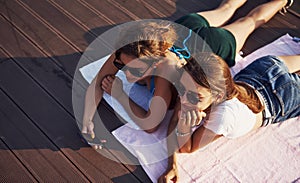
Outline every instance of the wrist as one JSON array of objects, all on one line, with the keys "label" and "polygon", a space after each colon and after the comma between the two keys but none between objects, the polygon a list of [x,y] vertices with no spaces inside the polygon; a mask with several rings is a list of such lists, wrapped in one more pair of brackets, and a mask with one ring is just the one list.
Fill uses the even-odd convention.
[{"label": "wrist", "polygon": [[191,133],[192,135],[192,130],[191,129],[188,131],[179,131],[177,127],[175,130],[176,137],[177,136],[181,136],[181,137],[190,135]]},{"label": "wrist", "polygon": [[87,123],[89,122],[93,122],[92,119],[93,118],[85,118],[83,121]]}]

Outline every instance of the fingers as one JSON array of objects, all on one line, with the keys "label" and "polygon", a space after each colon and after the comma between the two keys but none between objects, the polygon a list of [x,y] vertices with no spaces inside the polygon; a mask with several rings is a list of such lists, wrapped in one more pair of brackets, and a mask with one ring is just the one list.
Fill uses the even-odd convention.
[{"label": "fingers", "polygon": [[89,143],[92,147],[93,149],[98,150],[99,148],[99,150],[104,148],[107,141],[108,140],[102,139],[99,140],[101,141],[96,143],[98,144],[94,143]]},{"label": "fingers", "polygon": [[83,126],[82,131],[81,129],[81,133],[85,133],[86,135],[87,131],[87,126]]},{"label": "fingers", "polygon": [[107,76],[102,80],[101,87],[101,88],[106,92],[110,94],[111,92],[112,84],[114,80],[114,76]]},{"label": "fingers", "polygon": [[119,77],[115,77],[114,75],[113,80],[113,82],[117,82],[115,83],[122,85],[123,84],[121,79]]},{"label": "fingers", "polygon": [[202,111],[195,111],[195,112],[197,116],[197,120],[195,124],[196,125],[200,125],[200,124],[202,120],[202,119],[206,117],[206,113]]},{"label": "fingers", "polygon": [[99,148],[99,150],[104,148],[103,147],[102,145],[92,145],[92,147],[94,150],[98,150]]},{"label": "fingers", "polygon": [[193,122],[192,116],[190,111],[189,110],[186,114],[186,125],[191,126],[193,125],[193,123],[192,120]]},{"label": "fingers", "polygon": [[91,138],[94,139],[95,138],[95,134],[93,130],[94,128],[94,123],[91,121],[90,121],[87,126],[87,133],[90,134]]},{"label": "fingers", "polygon": [[181,111],[178,113],[179,121],[180,124],[186,126],[194,127],[195,126],[200,125],[200,124],[202,120],[202,119],[206,117],[206,113],[202,111],[195,110],[191,110],[186,112],[181,112]]},{"label": "fingers", "polygon": [[113,75],[109,75],[104,78],[103,79],[101,85],[102,90],[111,95],[112,95],[112,91],[114,87],[114,95],[119,97],[120,93],[122,93],[123,89],[123,84],[121,79]]},{"label": "fingers", "polygon": [[93,130],[94,128],[94,123],[91,121],[89,121],[85,123],[84,124],[81,131],[82,134],[89,134],[92,139],[93,139],[95,138],[95,134]]},{"label": "fingers", "polygon": [[186,119],[187,121],[186,117],[186,113],[179,111],[178,113],[179,123],[181,123],[185,125],[186,125]]}]

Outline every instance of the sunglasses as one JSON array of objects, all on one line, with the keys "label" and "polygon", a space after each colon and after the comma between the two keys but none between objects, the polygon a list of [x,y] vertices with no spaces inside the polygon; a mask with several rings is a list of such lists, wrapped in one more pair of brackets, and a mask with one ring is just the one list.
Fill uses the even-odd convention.
[{"label": "sunglasses", "polygon": [[175,82],[174,85],[177,90],[179,96],[181,97],[185,95],[186,92],[186,95],[188,102],[194,105],[195,105],[202,101],[199,98],[199,94],[196,92],[191,91],[189,90],[188,92],[182,83],[178,81],[179,82]]},{"label": "sunglasses", "polygon": [[[143,72],[139,71],[141,69],[139,68],[134,68],[126,66],[124,63],[119,63],[121,62],[120,57],[121,52],[117,51],[115,53],[115,58],[113,62],[114,66],[118,69],[124,71],[124,72],[128,70],[133,76],[137,77],[141,77],[148,71],[151,66],[150,64],[149,67],[144,71]],[[145,62],[144,62],[144,63],[148,64]]]},{"label": "sunglasses", "polygon": [[120,51],[116,51],[115,54],[115,58],[113,62],[113,63],[116,67],[116,68],[120,70],[126,65],[124,64],[116,61],[119,60],[120,62],[120,58],[121,52]]}]

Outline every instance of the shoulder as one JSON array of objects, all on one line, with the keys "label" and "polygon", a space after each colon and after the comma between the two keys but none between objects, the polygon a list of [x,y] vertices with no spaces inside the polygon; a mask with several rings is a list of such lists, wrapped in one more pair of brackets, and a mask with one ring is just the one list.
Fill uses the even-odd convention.
[{"label": "shoulder", "polygon": [[240,102],[236,97],[232,99],[224,102],[215,107],[211,113],[209,117],[209,119],[206,124],[206,128],[223,135],[226,137],[231,138],[235,138],[244,135],[250,131],[253,127],[256,121],[256,116],[244,103]]},{"label": "shoulder", "polygon": [[178,77],[179,75],[177,63],[178,63],[178,60],[170,58],[163,58],[156,66],[156,75],[161,77],[167,80],[172,81],[176,76]]},{"label": "shoulder", "polygon": [[234,114],[238,113],[235,106],[235,101],[233,101],[232,99],[221,103],[216,106],[213,106],[210,112],[210,114],[208,120],[205,121],[204,126],[204,127],[209,129],[216,133],[217,134],[226,136],[228,129],[233,127],[236,120],[236,115]]},{"label": "shoulder", "polygon": [[246,106],[236,98],[234,98],[223,102],[222,103],[212,107],[212,111],[210,113],[209,118],[204,124],[205,127],[213,131],[218,134],[222,135],[227,136],[238,127],[240,119],[243,116],[241,110],[248,106]]}]

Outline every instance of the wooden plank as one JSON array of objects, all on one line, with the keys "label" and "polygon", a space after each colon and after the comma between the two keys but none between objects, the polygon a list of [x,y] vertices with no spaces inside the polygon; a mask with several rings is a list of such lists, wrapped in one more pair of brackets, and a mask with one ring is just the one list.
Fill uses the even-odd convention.
[{"label": "wooden plank", "polygon": [[293,5],[288,9],[288,13],[289,12],[295,16],[298,16],[296,17],[300,18],[300,1],[294,1]]},{"label": "wooden plank", "polygon": [[[287,33],[296,36],[300,34],[299,23],[299,18],[288,13],[284,15],[277,13],[271,20],[257,29],[250,35],[245,44],[242,50],[245,56],[251,53],[257,49],[273,41],[279,37]],[[231,23],[241,17],[245,16],[253,9],[259,5],[266,2],[265,0],[264,2],[258,1],[247,1],[242,7],[238,9],[228,23]]]},{"label": "wooden plank", "polygon": [[[68,79],[61,70],[59,71],[59,68],[53,66],[51,61],[48,57],[43,58],[43,57],[31,59],[26,57],[24,58],[21,57],[16,60],[22,60],[24,61],[18,62],[23,69],[26,70],[31,77],[36,79],[36,83],[37,82],[53,97],[57,99],[55,100],[59,102],[71,113],[70,98],[67,99],[70,101],[66,101],[67,96],[71,97],[71,92],[69,95],[65,95],[70,92],[70,88],[66,88],[65,84],[66,84],[64,79]],[[33,44],[31,48],[31,42],[29,42],[22,36],[17,36],[18,42],[23,43],[21,44],[27,45],[27,49],[29,50],[30,54],[36,55],[37,51]],[[22,49],[15,49],[15,45],[9,44],[11,41],[7,41],[5,47],[15,54],[23,55]],[[16,39],[15,34],[21,30],[16,31],[12,29],[7,30],[3,29],[4,33],[0,35],[11,35],[12,37],[6,37],[7,40],[13,40]],[[36,64],[37,64],[41,67],[46,69],[50,71],[52,70],[58,70],[59,72],[54,72],[48,72],[44,73],[44,70],[35,70]],[[20,30],[22,26],[23,28],[22,22],[16,21],[14,18],[14,21],[21,25]],[[149,178],[144,174],[142,178],[143,179]],[[58,78],[56,73],[61,73]],[[127,168],[123,167],[123,171]],[[63,59],[67,58],[64,55]],[[117,168],[112,167],[113,170]],[[13,25],[17,27],[19,25]],[[25,36],[28,39],[32,39]],[[59,87],[57,86],[62,83]],[[34,61],[36,63],[31,63]],[[24,34],[26,33],[20,32]],[[63,78],[59,78],[63,76]],[[139,169],[142,167],[138,167]],[[56,90],[59,89],[60,91]]]},{"label": "wooden plank", "polygon": [[102,16],[101,12],[94,11],[94,7],[93,7],[86,2],[82,1],[72,1],[72,3],[69,2],[71,1],[66,0],[62,0],[60,1],[56,0],[52,0],[48,2],[51,4],[57,9],[61,12],[72,21],[76,22],[82,26],[85,27],[86,30],[90,30],[94,28],[107,26],[108,27],[114,26],[115,22],[108,17]]},{"label": "wooden plank", "polygon": [[278,13],[265,25],[267,25],[266,29],[269,29],[279,34],[284,34],[288,33],[293,36],[297,36],[300,37],[300,23],[299,25],[300,18],[297,17],[289,13],[282,15]]},{"label": "wooden plank", "polygon": [[[0,127],[0,132],[2,139],[18,158],[30,173],[39,181],[50,181],[54,178],[59,181],[74,180],[78,180],[82,181],[86,180],[85,176],[80,172],[77,169],[59,150],[49,139],[46,135],[41,132],[38,127],[34,125],[31,121],[14,103],[8,95],[3,89],[5,86],[1,80],[1,88],[0,97],[1,101],[0,106],[0,116],[1,120]],[[13,75],[18,79],[24,77],[12,61],[1,62],[1,76],[10,76],[6,73],[13,71],[20,73]]]},{"label": "wooden plank", "polygon": [[[5,38],[3,35],[3,43],[9,44],[11,39],[15,41],[19,44],[15,46],[25,46],[18,49],[26,51],[27,56],[34,57],[47,57],[51,58],[52,62],[58,66],[62,70],[72,76],[77,65],[77,61],[80,59],[81,55],[76,48],[80,50],[79,46],[73,44],[69,39],[65,37],[58,31],[46,22],[44,22],[38,17],[40,16],[28,11],[21,4],[14,1],[5,1],[5,3],[0,7],[0,11],[3,17],[13,25],[6,24],[7,26],[5,29],[12,29],[5,32],[10,32],[11,34],[16,30],[13,30],[12,26],[16,27],[22,34],[32,41],[33,45],[42,51],[36,52],[31,52],[30,49],[22,49],[27,47],[20,41],[16,40],[16,38]],[[25,56],[20,54],[14,53],[14,56]],[[81,39],[81,43],[85,40]]]},{"label": "wooden plank", "polygon": [[[11,41],[5,42],[6,43],[5,47],[15,54],[20,55],[24,55],[24,57],[20,57],[14,58],[19,67],[21,67],[31,78],[33,80],[38,83],[37,91],[42,90],[43,95],[48,99],[34,99],[42,103],[34,105],[31,100],[31,95],[23,96],[23,93],[14,93],[13,96],[15,95],[20,97],[21,105],[29,116],[33,116],[35,121],[41,126],[43,131],[48,134],[51,139],[62,139],[62,137],[67,138],[56,143],[63,151],[76,165],[78,167],[89,176],[91,180],[96,180],[102,177],[114,177],[120,174],[130,174],[126,167],[118,163],[109,160],[90,149],[89,155],[97,156],[97,161],[90,161],[88,156],[86,157],[79,154],[83,151],[79,151],[78,154],[65,147],[71,147],[75,149],[86,146],[82,144],[77,135],[78,131],[73,116],[68,116],[57,102],[53,101],[51,94],[55,92],[63,97],[69,96],[69,102],[65,102],[62,104],[67,104],[71,106],[71,89],[69,88],[63,87],[66,83],[61,76],[57,76],[56,72],[51,72],[53,67],[52,63],[46,58],[31,58],[28,52],[38,52],[35,47],[32,46],[23,36],[18,34],[18,30],[13,32],[11,28],[5,31],[5,29],[0,29],[6,33],[2,34]],[[48,119],[49,113],[57,115],[58,119]],[[44,106],[48,108],[52,109],[48,111],[46,110],[41,112],[39,106]],[[129,180],[134,181],[138,181],[133,175],[129,175]],[[23,49],[19,49],[25,44],[28,51],[24,54]],[[21,91],[21,89],[10,88],[9,91]],[[16,40],[15,42],[19,43],[22,45],[11,44],[12,40]],[[37,65],[46,70],[40,69],[35,69]],[[53,126],[53,121],[57,121],[58,125]],[[58,133],[57,134],[57,129],[65,129]],[[104,162],[108,163],[105,167],[101,164]],[[38,82],[42,78],[46,79],[42,82]],[[58,87],[60,82],[62,83],[61,87]],[[5,21],[2,21],[3,25],[5,25]],[[46,83],[47,88],[43,87]],[[59,110],[54,110],[55,108],[59,108]],[[60,92],[55,91],[62,89]],[[40,96],[41,94],[37,94],[36,96]],[[67,134],[71,134],[69,138]],[[9,35],[12,35],[11,40]],[[105,174],[101,173],[103,170]],[[61,123],[62,120],[65,123]],[[50,107],[54,105],[55,107]]]},{"label": "wooden plank", "polygon": [[[56,50],[62,50],[59,48],[64,47],[66,51],[72,49],[70,46],[54,35],[54,33],[44,25],[36,22],[35,18],[22,9],[22,7],[12,3],[15,1],[10,1],[6,5],[12,7],[6,11],[2,11],[4,16],[1,20],[3,27],[0,31],[1,32],[0,36],[3,41],[3,45],[8,52],[14,57],[25,61],[19,63],[22,68],[27,71],[29,75],[36,79],[39,84],[55,98],[55,100],[59,101],[66,110],[70,113],[72,113],[71,90],[73,81],[73,76],[77,63],[81,56],[82,55],[76,52],[72,54],[49,56],[50,52],[54,54]],[[44,41],[41,37],[46,40],[50,37],[55,37],[56,45],[52,45],[51,49],[44,46]],[[23,16],[18,16],[19,12]],[[39,32],[44,32],[40,36]],[[19,17],[23,17],[25,19],[20,19]],[[38,65],[39,69],[35,69]],[[11,44],[13,42],[16,44]]]},{"label": "wooden plank", "polygon": [[135,16],[131,16],[134,20],[145,19],[161,18],[164,17],[169,16],[165,13],[167,12],[160,11],[161,9],[161,7],[157,6],[159,4],[155,4],[151,3],[154,1],[141,1],[137,0],[131,1],[122,1],[110,0],[109,2],[115,7],[119,9],[123,12],[127,14],[132,14]]},{"label": "wooden plank", "polygon": [[[12,96],[14,96],[15,103],[19,106],[39,129],[51,139],[52,143],[59,147],[66,157],[81,171],[91,180],[108,180],[112,178],[118,177],[118,175],[131,174],[123,165],[102,156],[90,148],[83,150],[79,148],[88,147],[80,141],[77,134],[78,133],[78,129],[73,119],[72,119],[62,111],[60,107],[55,104],[48,95],[43,92],[38,86],[35,86],[34,82],[23,73],[18,67],[10,68],[15,63],[11,62],[7,62],[6,68],[2,63],[1,68],[1,78],[5,77],[10,78],[9,81],[1,81],[0,85]],[[136,178],[132,175],[127,177],[129,181],[138,182]],[[22,149],[32,149],[26,143],[22,143]],[[24,130],[28,130],[31,135],[32,130],[25,127],[29,125],[25,125]],[[32,151],[26,151],[29,158],[32,154]],[[18,136],[12,144],[17,144],[19,138]],[[22,84],[18,85],[14,85],[17,81]],[[25,122],[22,120],[15,120],[18,122]],[[44,149],[44,146],[34,148],[40,148]],[[8,72],[14,69],[14,72]],[[35,162],[30,162],[29,167],[30,165]],[[39,139],[40,138],[35,137],[35,139]],[[78,151],[74,151],[79,149],[81,150]],[[34,98],[30,97],[34,95]],[[17,127],[20,124],[16,124]],[[40,176],[44,178],[44,175]]]},{"label": "wooden plank", "polygon": [[[257,49],[270,43],[280,37],[288,33],[292,36],[296,36],[299,37],[300,35],[299,19],[298,19],[292,15],[287,15],[283,16],[280,14],[276,14],[270,21],[261,27],[256,30],[250,35],[245,44],[243,48],[244,56],[245,56],[251,53]],[[287,23],[290,22],[292,23]]]},{"label": "wooden plank", "polygon": [[118,24],[134,20],[135,19],[134,15],[131,14],[129,15],[121,11],[120,11],[119,7],[113,6],[110,1],[106,0],[102,1],[92,1],[78,0],[81,4],[87,7],[96,14],[100,16],[105,18],[109,24]]},{"label": "wooden plank", "polygon": [[[61,16],[65,16],[62,18],[68,18],[75,23],[81,28],[86,31],[82,37],[86,42],[88,44],[92,43],[98,36],[115,26],[116,23],[108,16],[105,15],[87,2],[83,1],[74,1],[71,5],[69,0],[60,1],[52,0],[48,2],[54,7],[61,12]],[[99,56],[105,56],[113,51],[107,49],[111,47],[109,44],[107,48],[103,46],[101,47],[101,51],[106,53],[103,54],[99,53],[98,55],[98,59],[100,58]],[[77,40],[72,40],[73,43],[77,44]],[[60,26],[55,24],[52,26]],[[129,21],[126,18],[125,21]],[[74,31],[78,31],[75,28]],[[117,19],[120,21],[121,19]]]},{"label": "wooden plank", "polygon": [[[54,64],[52,60],[49,57],[45,56],[36,57],[35,55],[43,55],[40,51],[17,30],[9,25],[9,23],[0,17],[0,21],[3,26],[0,30],[0,36],[3,41],[2,45],[8,53],[12,53],[9,55],[19,60],[18,64],[33,78],[35,78],[36,82],[50,94],[53,98],[61,103],[63,108],[64,108],[70,113],[72,113],[71,96],[72,78],[66,74],[61,68]],[[68,55],[63,58],[67,59]]]},{"label": "wooden plank", "polygon": [[[31,174],[22,164],[19,160],[7,147],[3,142],[3,140],[1,140],[5,138],[1,133],[0,148],[0,172],[1,170],[0,178],[0,182],[37,182],[37,181]],[[1,111],[0,110],[0,116],[1,120],[3,115]]]},{"label": "wooden plank", "polygon": [[196,13],[200,11],[209,10],[214,8],[211,5],[211,3],[208,7],[207,4],[202,1],[186,0],[188,1],[181,0],[177,0],[176,2],[175,0],[176,6],[176,10],[185,10],[184,14],[180,16],[182,16],[191,13]]},{"label": "wooden plank", "polygon": [[[17,0],[15,1],[38,20],[44,24],[46,24],[51,31],[53,31],[63,38],[63,39],[67,41],[69,45],[70,45],[79,51],[84,51],[87,45],[87,44],[82,38],[82,36],[87,32],[84,29],[74,22],[72,21],[61,12],[54,7],[49,3],[47,1],[31,0],[25,0],[21,1]],[[76,40],[76,44],[72,43],[75,42],[72,40]]]}]

